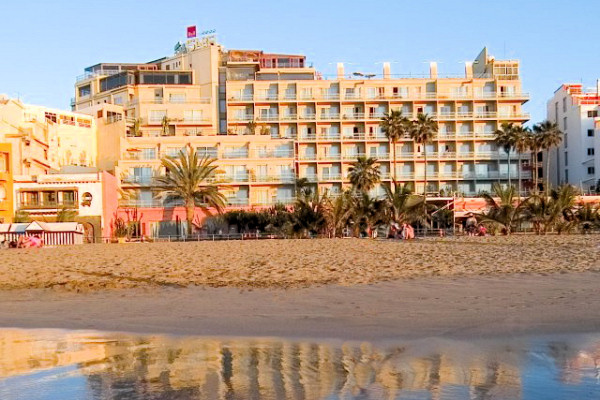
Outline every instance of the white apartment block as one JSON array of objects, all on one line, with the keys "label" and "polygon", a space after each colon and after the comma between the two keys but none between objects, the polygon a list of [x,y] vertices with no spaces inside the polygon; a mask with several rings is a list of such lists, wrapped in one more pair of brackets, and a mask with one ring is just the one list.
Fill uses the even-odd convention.
[{"label": "white apartment block", "polygon": [[578,187],[586,192],[595,189],[600,178],[600,125],[598,116],[600,112],[600,79],[595,89],[584,89],[581,84],[564,84],[555,91],[554,96],[547,104],[547,119],[556,123],[564,135],[561,144],[555,149],[550,152],[550,166],[549,175],[551,183],[555,185],[568,183]]}]

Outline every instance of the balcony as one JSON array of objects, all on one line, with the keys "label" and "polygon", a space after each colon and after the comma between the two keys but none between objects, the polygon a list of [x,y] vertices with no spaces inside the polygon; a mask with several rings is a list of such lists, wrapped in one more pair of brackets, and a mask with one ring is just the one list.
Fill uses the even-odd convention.
[{"label": "balcony", "polygon": [[294,158],[294,153],[292,149],[286,149],[266,150],[257,150],[251,151],[251,158]]},{"label": "balcony", "polygon": [[271,93],[267,94],[259,94],[255,96],[256,101],[276,101],[280,98],[279,97],[277,93]]},{"label": "balcony", "polygon": [[243,122],[254,121],[254,115],[250,114],[243,114],[239,115],[235,115],[230,118],[230,120],[235,122],[239,121]]},{"label": "balcony", "polygon": [[242,150],[226,151],[222,153],[222,158],[227,159],[236,159],[241,158],[239,159],[244,159],[248,158],[249,154],[248,149]]},{"label": "balcony", "polygon": [[340,114],[338,113],[321,113],[319,116],[319,120],[336,120],[340,119]]},{"label": "balcony", "polygon": [[245,183],[250,182],[250,177],[248,172],[243,173],[229,174],[217,174],[213,177],[206,179],[207,183],[217,184],[228,183]]},{"label": "balcony", "polygon": [[343,160],[346,161],[355,161],[360,157],[364,157],[367,155],[364,153],[346,153],[344,154],[343,155]]},{"label": "balcony", "polygon": [[342,159],[341,154],[337,153],[339,154],[329,154],[319,155],[318,158],[319,160],[323,160],[338,161]]},{"label": "balcony", "polygon": [[342,179],[342,175],[340,174],[322,174],[321,179],[321,181],[341,181]]},{"label": "balcony", "polygon": [[257,175],[251,177],[251,181],[257,183],[294,183],[296,179],[295,174],[282,174],[278,175]]},{"label": "balcony", "polygon": [[246,198],[229,197],[225,199],[228,206],[245,206],[249,205],[249,200],[250,199]]},{"label": "balcony", "polygon": [[271,199],[265,200],[257,200],[252,202],[253,205],[262,206],[266,206],[279,204],[283,204],[287,205],[292,204],[296,201],[296,197],[276,197],[276,196]]},{"label": "balcony", "polygon": [[304,114],[300,114],[299,117],[300,120],[316,120],[316,114],[314,113],[302,113]]},{"label": "balcony", "polygon": [[147,176],[131,175],[127,175],[123,177],[122,176],[121,180],[123,184],[131,184],[136,185],[147,186],[152,185],[155,180],[155,176]]},{"label": "balcony", "polygon": [[257,119],[259,121],[277,121],[280,119],[278,114],[270,114],[268,115],[259,115]]},{"label": "balcony", "polygon": [[74,209],[78,208],[78,203],[74,201],[65,201],[67,200],[59,201],[53,201],[35,200],[33,201],[20,201],[17,206],[19,210],[25,210],[42,209],[46,210],[50,209],[54,209],[58,210],[64,208]]},{"label": "balcony", "polygon": [[121,199],[118,203],[119,207],[140,208],[170,208],[181,207],[185,206],[185,202],[182,200],[169,200],[169,201],[157,199],[143,200],[139,200]]},{"label": "balcony", "polygon": [[253,101],[254,99],[254,95],[252,94],[243,94],[239,95],[232,95],[228,97],[228,101]]}]

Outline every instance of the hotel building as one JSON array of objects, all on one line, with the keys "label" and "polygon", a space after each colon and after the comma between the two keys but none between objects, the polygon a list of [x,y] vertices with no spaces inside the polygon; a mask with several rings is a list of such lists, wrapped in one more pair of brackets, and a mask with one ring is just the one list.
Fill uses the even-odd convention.
[{"label": "hotel building", "polygon": [[555,91],[554,96],[547,104],[547,119],[556,123],[563,133],[563,139],[559,146],[550,152],[550,165],[549,176],[551,181],[554,185],[568,183],[578,187],[585,191],[597,191],[600,178],[600,158],[595,156],[595,152],[600,152],[600,120],[599,116],[600,108],[600,81],[598,81],[597,87],[591,90],[587,90],[580,84],[563,84]]},{"label": "hotel building", "polygon": [[[270,54],[262,51],[226,50],[210,36],[178,45],[174,56],[142,64],[101,63],[88,68],[77,80],[72,109],[98,117],[99,139],[114,157],[114,167],[106,166],[119,178],[122,189],[134,194],[121,201],[123,206],[159,208],[177,206],[156,201],[152,178],[161,173],[160,158],[188,147],[201,154],[216,158],[219,168],[213,179],[221,187],[231,206],[266,205],[293,200],[295,178],[305,178],[322,192],[338,193],[348,186],[347,172],[352,163],[361,155],[377,158],[385,185],[393,179],[413,184],[416,191],[423,191],[425,170],[428,178],[428,192],[443,195],[473,195],[490,189],[495,181],[507,182],[508,174],[517,177],[517,161],[507,164],[507,155],[493,143],[494,132],[502,122],[524,123],[529,117],[521,108],[528,99],[521,86],[518,60],[497,60],[484,49],[473,62],[466,63],[464,76],[444,78],[438,75],[436,63],[431,63],[428,77],[394,76],[386,62],[381,75],[350,73],[339,63],[336,76],[326,77],[315,70],[302,55]],[[391,144],[378,125],[382,117],[391,110],[399,110],[412,119],[421,112],[438,120],[439,133],[425,150],[406,136],[397,143],[395,163],[391,158]],[[112,130],[111,134],[104,134],[100,121]],[[527,180],[531,171],[522,171],[522,176]],[[382,187],[376,187],[373,194],[383,193]]]}]

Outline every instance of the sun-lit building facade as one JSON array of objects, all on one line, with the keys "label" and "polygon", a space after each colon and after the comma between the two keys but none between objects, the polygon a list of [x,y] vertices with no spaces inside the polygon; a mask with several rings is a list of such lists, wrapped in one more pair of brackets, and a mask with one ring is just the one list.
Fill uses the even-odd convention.
[{"label": "sun-lit building facade", "polygon": [[[553,98],[547,102],[547,119],[555,123],[563,133],[562,140],[558,147],[551,150],[549,155],[550,167],[548,172],[551,183],[555,185],[567,183],[577,186],[585,192],[591,191],[596,192],[600,189],[600,157],[596,157],[595,153],[600,151],[600,79],[594,89],[585,89],[582,84],[563,84],[555,92]],[[545,151],[540,157],[547,157]],[[544,159],[544,169],[547,161]]]},{"label": "sun-lit building facade", "polygon": [[11,143],[0,143],[0,223],[8,223],[12,222],[13,212],[13,178],[12,174],[11,147]]},{"label": "sun-lit building facade", "polygon": [[[348,169],[359,156],[376,157],[384,185],[393,180],[412,184],[416,191],[424,191],[425,174],[428,182],[427,192],[442,195],[471,195],[490,190],[493,182],[508,180],[508,174],[517,177],[517,161],[507,164],[507,155],[493,143],[494,132],[502,122],[525,123],[529,118],[522,108],[529,96],[522,91],[518,60],[497,61],[484,49],[473,62],[466,63],[464,76],[446,78],[438,75],[436,63],[431,63],[429,76],[415,78],[392,75],[389,63],[384,63],[382,75],[349,73],[338,63],[337,76],[322,76],[302,55],[274,54],[251,50],[226,50],[210,36],[178,45],[174,56],[142,64],[103,63],[89,67],[77,81],[73,109],[98,118],[99,139],[109,143],[110,152],[99,150],[99,157],[108,152],[115,158],[107,161],[107,170],[114,170],[122,189],[132,194],[121,200],[124,206],[149,207],[176,206],[157,200],[153,177],[162,174],[160,159],[186,148],[217,159],[218,169],[214,177],[232,206],[259,206],[293,201],[295,178],[305,178],[322,192],[339,193],[349,185]],[[420,112],[433,117],[439,123],[439,134],[425,149],[406,137],[397,142],[394,163],[392,145],[379,126],[380,119],[391,110],[400,110],[406,117],[415,118]],[[521,165],[523,179],[529,179],[531,172]],[[373,192],[380,195],[384,190],[379,186]],[[103,133],[104,128],[112,128],[112,134]]]}]

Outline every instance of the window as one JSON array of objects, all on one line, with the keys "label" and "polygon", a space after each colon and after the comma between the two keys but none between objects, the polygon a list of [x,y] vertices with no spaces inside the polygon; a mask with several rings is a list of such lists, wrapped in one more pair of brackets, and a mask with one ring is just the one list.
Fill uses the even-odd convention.
[{"label": "window", "polygon": [[151,110],[149,113],[149,122],[152,123],[161,123],[163,119],[167,114],[166,110]]},{"label": "window", "polygon": [[569,179],[568,170],[565,169],[565,182],[569,182]]},{"label": "window", "polygon": [[567,117],[564,117],[563,120],[563,130],[565,130],[566,132],[567,128]]},{"label": "window", "polygon": [[588,175],[593,175],[595,172],[595,167],[588,167],[587,170]]},{"label": "window", "polygon": [[588,156],[593,156],[594,154],[595,149],[593,148],[588,148],[587,151]]},{"label": "window", "polygon": [[564,162],[565,166],[568,166],[568,152],[565,152],[564,155]]},{"label": "window", "polygon": [[588,119],[589,118],[593,118],[598,117],[598,110],[591,110],[587,112]]},{"label": "window", "polygon": [[567,110],[567,104],[566,100],[567,100],[565,96],[562,100],[562,106],[563,112],[566,112]]},{"label": "window", "polygon": [[564,135],[564,141],[563,139],[564,145],[565,150],[568,146],[568,136],[566,132]]},{"label": "window", "polygon": [[202,116],[202,110],[187,110],[185,111],[184,112],[184,120],[188,122],[197,122],[202,121],[203,117]]},{"label": "window", "polygon": [[152,160],[157,158],[156,155],[156,149],[154,148],[143,148],[141,152],[142,159],[147,160]]},{"label": "window", "polygon": [[178,104],[185,103],[186,99],[186,95],[184,94],[170,94],[169,97],[169,102]]},{"label": "window", "polygon": [[592,129],[588,129],[587,132],[587,136],[590,137],[594,137],[594,130]]},{"label": "window", "polygon": [[90,95],[91,93],[91,87],[89,83],[88,85],[82,86],[78,88],[78,91],[79,97],[85,97]]}]

